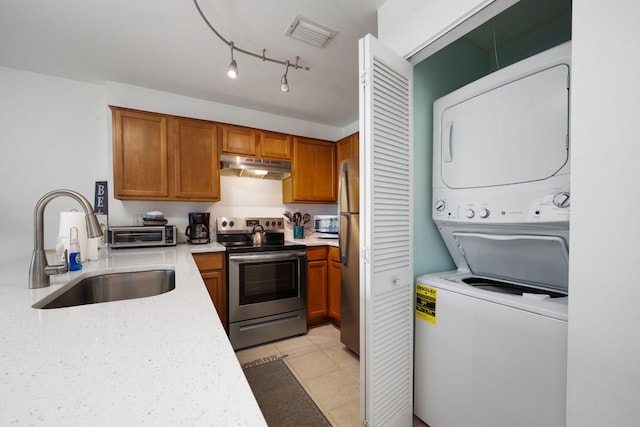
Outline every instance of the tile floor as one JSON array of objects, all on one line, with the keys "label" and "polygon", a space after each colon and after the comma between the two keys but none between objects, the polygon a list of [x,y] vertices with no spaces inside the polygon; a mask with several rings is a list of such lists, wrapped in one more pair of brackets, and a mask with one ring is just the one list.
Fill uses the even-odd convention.
[{"label": "tile floor", "polygon": [[[300,383],[334,427],[359,427],[359,359],[341,343],[339,330],[332,323],[309,329],[306,335],[278,341],[238,351],[236,355],[241,364],[270,356],[287,356],[284,361]],[[413,426],[425,426],[415,416]]]}]

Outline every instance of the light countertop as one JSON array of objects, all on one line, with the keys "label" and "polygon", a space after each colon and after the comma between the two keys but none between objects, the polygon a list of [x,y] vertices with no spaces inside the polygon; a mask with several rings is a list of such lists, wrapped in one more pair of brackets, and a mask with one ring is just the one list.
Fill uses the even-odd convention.
[{"label": "light countertop", "polygon": [[335,238],[324,238],[316,237],[314,233],[310,230],[305,230],[305,238],[301,239],[294,239],[292,230],[286,228],[285,233],[285,240],[289,243],[295,243],[304,244],[308,246],[330,246],[339,247],[339,239]]},{"label": "light countertop", "polygon": [[[22,263],[0,264],[0,425],[189,425],[261,426],[266,424],[220,322],[190,252],[224,251],[223,246],[214,243],[200,246],[181,244],[174,247],[106,250],[108,257],[84,263],[83,270],[52,277],[52,286],[40,289],[28,289],[29,258]],[[134,269],[148,269],[153,266],[176,269],[176,288],[164,294],[144,298],[46,310],[31,308],[33,304],[78,276]]]}]

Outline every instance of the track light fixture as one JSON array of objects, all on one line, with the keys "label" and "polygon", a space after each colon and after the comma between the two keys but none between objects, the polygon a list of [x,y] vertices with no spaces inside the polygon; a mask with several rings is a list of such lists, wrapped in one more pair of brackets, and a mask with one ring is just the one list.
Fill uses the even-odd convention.
[{"label": "track light fixture", "polygon": [[229,66],[227,70],[227,76],[233,79],[238,79],[238,72],[237,63],[233,55],[234,47],[234,43],[230,42],[231,61]]},{"label": "track light fixture", "polygon": [[299,70],[309,71],[310,67],[299,65],[299,56],[296,56],[294,65],[293,66],[289,60],[281,60],[265,56],[266,49],[263,49],[261,54],[254,53],[235,46],[233,41],[227,41],[212,25],[207,19],[203,13],[197,1],[198,0],[194,0],[194,3],[200,15],[207,25],[219,39],[230,47],[231,57],[231,62],[227,70],[227,74],[230,78],[235,79],[238,77],[238,68],[236,60],[234,58],[234,50],[262,60],[263,62],[267,61],[283,65],[286,67],[280,83],[280,90],[283,92],[289,92],[289,87],[287,77],[289,67]]},{"label": "track light fixture", "polygon": [[289,91],[289,87],[287,79],[287,75],[289,66],[289,62],[287,59],[286,64],[285,72],[282,77],[281,80],[280,90],[283,92],[287,92]]}]

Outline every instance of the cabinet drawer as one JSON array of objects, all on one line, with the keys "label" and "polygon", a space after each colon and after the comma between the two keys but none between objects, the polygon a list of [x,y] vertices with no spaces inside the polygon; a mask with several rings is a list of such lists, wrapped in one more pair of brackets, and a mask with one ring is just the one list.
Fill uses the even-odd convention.
[{"label": "cabinet drawer", "polygon": [[200,271],[220,270],[224,268],[225,261],[224,257],[224,253],[203,253],[201,254],[193,254],[193,257]]},{"label": "cabinet drawer", "polygon": [[316,247],[308,247],[307,250],[307,255],[308,261],[326,261],[327,259],[327,247],[325,246],[318,246]]}]

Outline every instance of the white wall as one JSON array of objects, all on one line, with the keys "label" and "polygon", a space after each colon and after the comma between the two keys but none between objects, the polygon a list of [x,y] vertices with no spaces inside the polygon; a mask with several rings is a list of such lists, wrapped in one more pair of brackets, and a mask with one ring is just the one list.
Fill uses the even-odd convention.
[{"label": "white wall", "polygon": [[[0,216],[0,255],[6,260],[29,258],[33,245],[34,208],[39,198],[49,191],[59,188],[67,188],[77,190],[93,201],[94,182],[108,178],[107,159],[107,116],[105,110],[105,87],[34,74],[0,67],[0,121],[2,152],[0,159]],[[54,244],[58,229],[57,212],[61,210],[82,209],[76,202],[68,198],[58,198],[51,202],[45,212],[45,229]]]},{"label": "white wall", "polygon": [[[111,225],[131,225],[136,214],[159,209],[183,233],[187,223],[187,213],[193,211],[210,211],[213,217],[227,215],[231,216],[256,215],[265,207],[267,215],[280,216],[285,209],[315,213],[335,213],[336,205],[282,205],[281,200],[281,182],[246,178],[242,181],[232,177],[221,179],[222,203],[185,202],[124,202],[113,199],[111,132],[111,114],[108,104],[250,126],[288,133],[331,140],[338,140],[344,135],[341,129],[289,118],[117,83],[93,84],[0,67],[0,121],[2,152],[0,159],[0,178],[3,184],[0,190],[0,255],[5,261],[16,260],[26,262],[24,272],[28,273],[28,261],[33,248],[34,207],[41,195],[58,188],[69,188],[80,192],[93,203],[95,181],[109,181],[109,221]],[[45,248],[54,247],[58,232],[58,218],[60,210],[81,209],[73,199],[62,197],[51,201],[45,211]]]},{"label": "white wall", "polygon": [[573,2],[571,130],[572,134],[572,202],[569,319],[568,400],[568,426],[640,426],[640,308],[640,281],[636,269],[640,264],[640,224],[635,216],[640,210],[640,132],[638,100],[640,96],[640,52],[638,48],[640,29],[637,23],[640,7],[636,2],[615,0],[607,2]]}]

